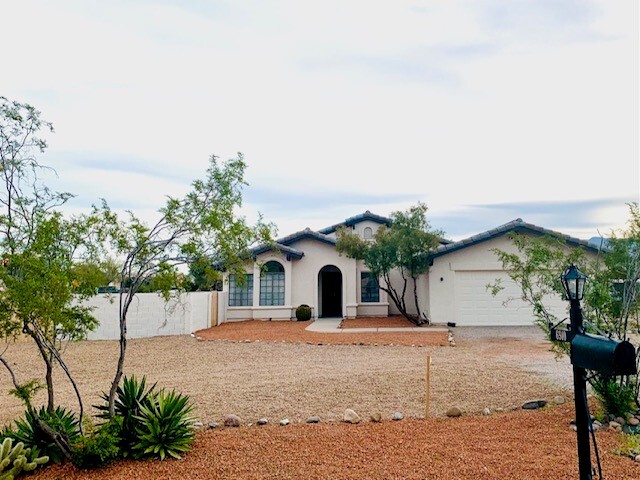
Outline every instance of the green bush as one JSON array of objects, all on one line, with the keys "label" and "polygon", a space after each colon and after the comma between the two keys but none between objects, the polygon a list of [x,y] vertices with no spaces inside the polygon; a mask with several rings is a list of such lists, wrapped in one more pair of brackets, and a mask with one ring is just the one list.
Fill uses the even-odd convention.
[{"label": "green bush", "polygon": [[298,321],[307,321],[311,319],[311,309],[309,305],[303,304],[296,308],[296,317]]},{"label": "green bush", "polygon": [[134,457],[139,458],[145,456],[151,456],[163,460],[168,456],[181,459],[180,454],[189,451],[194,433],[193,420],[190,415],[193,409],[188,396],[179,394],[172,390],[171,392],[160,391],[150,399],[148,405],[141,407],[141,414],[135,418],[140,422],[137,430],[138,440],[134,447]]},{"label": "green bush", "polygon": [[81,438],[79,442],[73,445],[72,459],[74,464],[81,469],[88,469],[97,468],[108,464],[117,459],[120,455],[120,450],[119,445],[121,440],[120,436],[122,419],[119,417],[116,418],[97,427],[95,427],[89,422],[85,428],[85,435]]},{"label": "green bush", "polygon": [[49,458],[53,462],[59,463],[65,458],[58,446],[52,441],[42,432],[37,427],[36,419],[39,418],[55,431],[66,438],[72,444],[79,440],[79,423],[74,413],[62,407],[57,407],[49,413],[45,407],[42,407],[33,415],[26,411],[24,420],[16,420],[16,430],[10,436],[18,442],[23,442],[25,446]]},{"label": "green bush", "polygon": [[[139,425],[139,421],[135,418],[141,415],[141,408],[149,405],[150,400],[154,397],[155,383],[147,389],[146,375],[139,381],[133,374],[129,379],[125,376],[121,384],[117,387],[114,406],[115,410],[115,416],[121,418],[120,427],[120,443],[119,445],[122,455],[126,457],[132,450],[138,439],[136,430]],[[101,396],[105,403],[94,407],[102,412],[97,416],[105,419],[109,419],[108,405],[108,394],[104,393]]]},{"label": "green bush", "polygon": [[627,413],[636,410],[636,402],[635,387],[633,383],[621,385],[613,378],[604,376],[597,376],[591,382],[595,395],[600,401],[606,413],[612,414],[616,416],[623,416]]}]

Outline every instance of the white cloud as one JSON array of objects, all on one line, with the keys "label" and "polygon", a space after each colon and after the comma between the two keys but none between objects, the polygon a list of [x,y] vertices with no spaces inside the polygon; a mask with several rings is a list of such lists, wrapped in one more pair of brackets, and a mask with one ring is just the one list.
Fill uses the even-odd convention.
[{"label": "white cloud", "polygon": [[[26,0],[3,6],[8,18],[0,34],[10,75],[2,76],[0,94],[35,104],[56,126],[49,157],[58,161],[61,179],[68,190],[131,202],[131,209],[148,208],[165,194],[177,194],[187,188],[189,179],[203,174],[209,154],[231,157],[239,150],[246,154],[251,185],[301,193],[312,191],[372,195],[408,194],[428,203],[433,213],[462,212],[468,205],[639,197],[637,11],[632,2],[534,1],[495,2],[409,1],[338,2],[260,1],[237,2],[179,1],[50,2]],[[367,208],[352,199],[344,206],[304,212],[268,211],[282,232],[330,224]],[[131,175],[97,172],[95,162],[82,166],[82,155],[131,163]],[[382,215],[412,202],[376,203]],[[73,167],[62,159],[75,151]],[[245,206],[251,212],[264,208],[257,204]],[[159,179],[144,173],[155,168]],[[596,217],[608,226],[607,214]],[[568,221],[565,228],[579,230]]]}]

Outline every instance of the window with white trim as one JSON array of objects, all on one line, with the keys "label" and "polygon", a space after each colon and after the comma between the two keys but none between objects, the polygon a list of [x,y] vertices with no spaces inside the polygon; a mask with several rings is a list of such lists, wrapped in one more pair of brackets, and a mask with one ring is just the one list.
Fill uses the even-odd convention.
[{"label": "window with white trim", "polygon": [[380,302],[379,285],[376,277],[370,272],[361,272],[361,302],[365,303]]},{"label": "window with white trim", "polygon": [[285,301],[285,276],[284,267],[279,262],[271,261],[266,263],[260,279],[260,306],[277,306],[284,305]]},{"label": "window with white trim", "polygon": [[236,275],[229,275],[229,306],[253,306],[253,274],[245,274],[244,282],[236,281]]}]

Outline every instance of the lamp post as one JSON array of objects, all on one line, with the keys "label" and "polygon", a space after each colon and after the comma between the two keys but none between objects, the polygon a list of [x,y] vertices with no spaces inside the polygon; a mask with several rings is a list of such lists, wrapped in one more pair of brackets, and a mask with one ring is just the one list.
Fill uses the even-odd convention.
[{"label": "lamp post", "polygon": [[[589,425],[586,385],[586,369],[573,364],[573,368],[577,437],[578,459],[580,480],[592,480],[592,468],[590,456]],[[564,272],[562,276],[562,282],[566,295],[570,302],[570,327],[574,334],[584,334],[582,311],[580,304],[584,294],[584,288],[587,278],[575,265],[570,265]]]}]

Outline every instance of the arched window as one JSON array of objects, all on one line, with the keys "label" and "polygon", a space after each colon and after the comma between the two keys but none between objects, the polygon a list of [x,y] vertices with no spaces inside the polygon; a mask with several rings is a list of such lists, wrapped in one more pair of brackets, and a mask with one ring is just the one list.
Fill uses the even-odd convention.
[{"label": "arched window", "polygon": [[372,233],[372,228],[368,227],[365,227],[363,233],[363,237],[365,240],[369,240],[373,238],[372,237],[373,231]]},{"label": "arched window", "polygon": [[284,267],[278,262],[274,261],[270,261],[266,263],[260,279],[260,306],[273,306],[284,305],[285,289],[285,276]]}]

